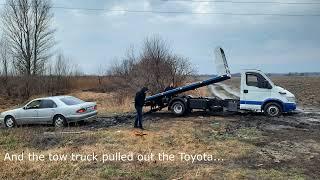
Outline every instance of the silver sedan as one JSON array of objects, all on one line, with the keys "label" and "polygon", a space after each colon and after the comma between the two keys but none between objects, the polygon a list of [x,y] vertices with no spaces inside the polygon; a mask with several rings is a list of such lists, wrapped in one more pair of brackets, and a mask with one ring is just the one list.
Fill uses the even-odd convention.
[{"label": "silver sedan", "polygon": [[97,106],[95,102],[86,102],[72,96],[56,96],[52,97],[41,98],[35,99],[29,102],[23,107],[1,113],[0,116],[0,122],[4,124],[6,127],[10,128],[14,127],[18,125],[29,124],[52,124],[57,127],[61,127],[65,126],[70,122],[78,122],[82,123],[86,120],[96,118],[97,114]]}]

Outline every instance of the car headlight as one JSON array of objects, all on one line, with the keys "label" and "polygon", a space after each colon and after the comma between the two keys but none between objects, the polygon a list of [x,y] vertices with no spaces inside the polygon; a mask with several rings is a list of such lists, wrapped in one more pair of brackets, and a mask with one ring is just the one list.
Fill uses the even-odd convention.
[{"label": "car headlight", "polygon": [[290,103],[291,102],[295,103],[296,102],[296,98],[294,97],[287,97],[287,99]]}]

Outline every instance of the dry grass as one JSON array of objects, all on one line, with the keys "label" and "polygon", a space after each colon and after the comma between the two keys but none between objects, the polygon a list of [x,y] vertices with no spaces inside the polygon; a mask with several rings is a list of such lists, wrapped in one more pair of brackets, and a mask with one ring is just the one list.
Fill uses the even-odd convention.
[{"label": "dry grass", "polygon": [[197,97],[206,97],[210,96],[210,92],[209,94],[207,87],[203,87],[199,88],[195,90],[187,92],[188,95],[191,95]]},{"label": "dry grass", "polygon": [[305,107],[315,106],[316,107],[320,107],[320,98],[319,94],[320,90],[320,77],[273,77],[272,80],[273,80],[275,84],[279,85],[287,89],[291,92],[296,95],[298,102],[301,105]]},{"label": "dry grass", "polygon": [[19,104],[20,102],[20,100],[18,99],[9,98],[2,96],[0,96],[0,112],[5,111]]},{"label": "dry grass", "polygon": [[[70,155],[71,153],[88,154],[94,153],[101,157],[103,154],[119,152],[125,154],[132,152],[135,154],[166,153],[175,155],[175,160],[162,162],[158,160],[147,162],[140,162],[136,160],[129,162],[87,162],[75,161],[51,162],[47,161],[43,162],[33,162],[25,161],[16,163],[0,160],[0,179],[14,178],[53,179],[98,179],[102,178],[113,179],[123,178],[138,179],[237,179],[254,177],[261,178],[298,178],[302,176],[295,171],[295,173],[271,169],[260,170],[256,171],[252,169],[238,167],[234,167],[234,161],[239,158],[254,151],[256,147],[248,140],[248,136],[253,137],[258,139],[263,138],[261,132],[255,129],[243,129],[237,134],[232,135],[226,133],[226,122],[224,118],[212,117],[205,119],[197,117],[187,117],[189,118],[160,119],[156,121],[146,121],[145,126],[148,130],[143,137],[134,135],[134,130],[128,125],[111,127],[106,130],[88,131],[78,134],[62,134],[53,128],[23,128],[11,130],[0,130],[0,156],[3,157],[6,152],[17,153],[25,153],[33,152],[46,155],[53,154],[66,154]],[[180,153],[197,154],[205,153],[213,155],[216,158],[224,159],[224,162],[209,162],[201,161],[194,163],[184,161],[180,161],[179,152]],[[63,131],[79,131],[76,127]],[[53,133],[44,133],[49,131]]]},{"label": "dry grass", "polygon": [[128,96],[124,96],[117,93],[102,93],[86,92],[82,92],[78,91],[80,92],[76,92],[69,94],[76,97],[77,97],[86,101],[92,101],[97,102],[98,107],[100,115],[106,115],[116,113],[121,113],[132,112],[134,109],[134,101],[133,97]]},{"label": "dry grass", "polygon": [[[118,152],[125,153],[131,152],[139,154],[159,153],[164,152],[177,155],[181,152],[193,154],[206,153],[212,154],[217,158],[222,158],[227,161],[238,157],[246,153],[254,147],[249,144],[240,142],[235,138],[227,138],[223,140],[216,137],[217,132],[211,130],[205,123],[199,122],[199,120],[193,121],[189,120],[179,120],[171,122],[161,120],[155,123],[146,123],[148,129],[146,137],[135,136],[133,130],[128,127],[114,127],[107,130],[102,130],[94,132],[88,132],[81,134],[60,134],[54,135],[42,134],[46,131],[50,131],[53,129],[47,128],[36,130],[33,128],[16,129],[12,131],[1,131],[0,152],[0,156],[4,158],[4,153],[8,152],[15,153],[25,153],[34,152],[46,155],[50,153],[67,154],[75,153],[86,154],[95,153],[101,156],[106,153],[114,153]],[[162,162],[158,161],[146,162],[140,162],[136,161],[128,163],[112,162],[105,163],[99,162],[94,163],[86,162],[30,162],[26,161],[17,163],[0,160],[0,178],[38,178],[42,179],[55,178],[89,178],[93,177],[108,178],[126,177],[145,178],[161,178],[161,179],[182,177],[185,178],[198,178],[207,176],[207,173],[212,174],[212,169],[218,170],[223,168],[222,163],[209,163],[201,162],[194,164],[187,162],[181,162],[176,155],[176,160],[172,162]],[[47,142],[51,137],[51,143]]]}]

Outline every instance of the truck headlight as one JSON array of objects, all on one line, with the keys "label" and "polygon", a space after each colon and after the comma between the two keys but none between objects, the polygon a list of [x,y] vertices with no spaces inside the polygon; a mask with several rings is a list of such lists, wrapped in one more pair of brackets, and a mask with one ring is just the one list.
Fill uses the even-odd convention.
[{"label": "truck headlight", "polygon": [[287,99],[290,103],[291,102],[295,103],[296,102],[296,98],[294,97],[287,97]]}]

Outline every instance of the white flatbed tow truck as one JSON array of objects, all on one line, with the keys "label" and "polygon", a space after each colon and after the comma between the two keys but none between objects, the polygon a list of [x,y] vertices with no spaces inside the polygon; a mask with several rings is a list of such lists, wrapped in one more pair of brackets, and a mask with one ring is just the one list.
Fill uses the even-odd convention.
[{"label": "white flatbed tow truck", "polygon": [[181,95],[178,94],[209,85],[227,80],[231,78],[230,72],[223,48],[218,47],[215,51],[215,63],[217,68],[218,76],[209,79],[204,81],[192,83],[192,84],[180,87],[153,95],[146,98],[145,106],[151,106],[151,112],[158,111],[166,107],[175,114],[179,116],[184,115],[195,109],[199,109],[213,111],[224,111],[224,110],[233,112],[244,111],[264,112],[268,116],[274,117],[279,116],[283,113],[293,112],[296,108],[296,100],[294,95],[287,90],[274,84],[268,76],[259,70],[245,70],[241,72],[240,99],[226,99],[222,100],[214,97],[196,97]]}]

